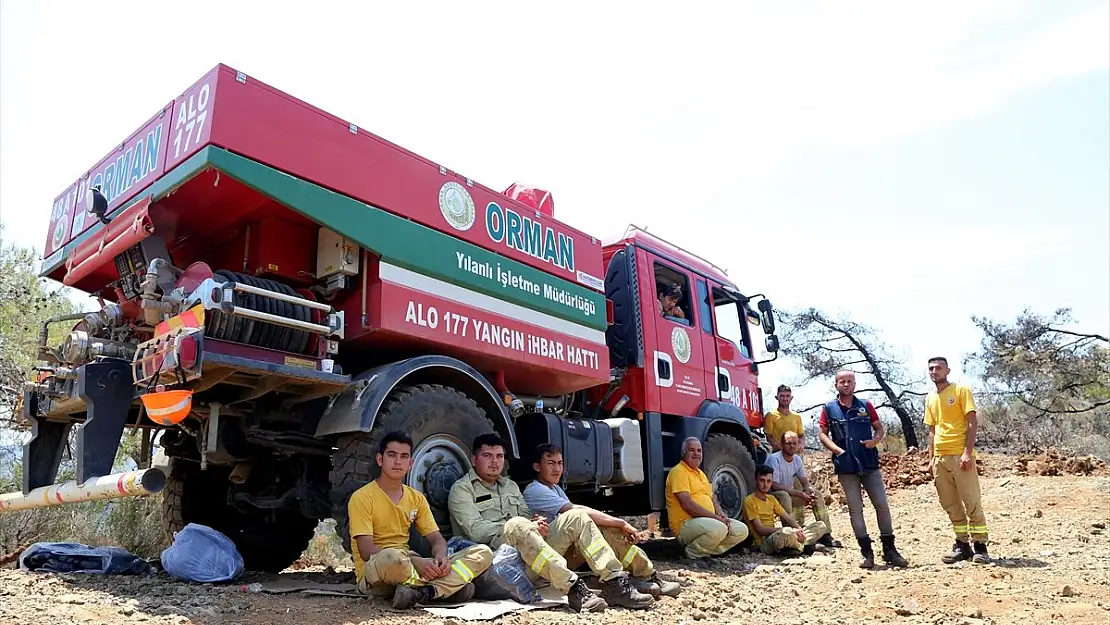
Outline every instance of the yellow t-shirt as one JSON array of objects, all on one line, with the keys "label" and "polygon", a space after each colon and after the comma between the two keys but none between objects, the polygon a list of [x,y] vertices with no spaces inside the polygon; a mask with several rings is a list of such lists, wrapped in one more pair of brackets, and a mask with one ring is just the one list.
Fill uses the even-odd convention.
[{"label": "yellow t-shirt", "polygon": [[424,536],[439,530],[424,495],[407,486],[402,486],[403,493],[399,502],[395,505],[375,480],[353,492],[348,504],[352,558],[355,566],[356,582],[362,581],[364,561],[358,549],[356,537],[366,535],[372,536],[375,546],[383,549],[393,547],[408,553],[409,528],[414,522],[420,534]]},{"label": "yellow t-shirt", "polygon": [[683,524],[692,517],[682,507],[675,493],[688,492],[695,503],[710,511],[715,509],[712,498],[712,488],[705,473],[699,468],[693,470],[684,462],[680,461],[677,465],[670,470],[666,482],[666,504],[670,528],[675,535],[679,533]]},{"label": "yellow t-shirt", "polygon": [[775,496],[768,494],[765,500],[761,500],[755,493],[745,498],[742,509],[742,516],[748,523],[751,535],[756,545],[760,545],[764,537],[759,535],[755,530],[752,520],[757,519],[764,528],[774,527],[781,514],[785,514],[785,511]]},{"label": "yellow t-shirt", "polygon": [[967,427],[967,414],[977,410],[971,391],[966,385],[950,384],[940,393],[933,391],[927,396],[924,416],[925,424],[935,426],[934,451],[935,456],[962,455],[966,443]]},{"label": "yellow t-shirt", "polygon": [[781,436],[788,431],[792,431],[800,436],[804,435],[801,415],[794,412],[784,415],[779,412],[777,408],[767,413],[765,417],[764,430],[768,437],[781,444]]}]

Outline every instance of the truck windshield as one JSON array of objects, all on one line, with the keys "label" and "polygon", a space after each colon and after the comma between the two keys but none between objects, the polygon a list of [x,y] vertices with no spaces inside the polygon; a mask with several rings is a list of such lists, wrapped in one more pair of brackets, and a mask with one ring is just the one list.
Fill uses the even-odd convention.
[{"label": "truck windshield", "polygon": [[738,347],[745,358],[752,358],[747,333],[744,327],[745,320],[739,303],[729,298],[725,292],[719,289],[713,289],[713,297],[718,336],[731,341]]}]

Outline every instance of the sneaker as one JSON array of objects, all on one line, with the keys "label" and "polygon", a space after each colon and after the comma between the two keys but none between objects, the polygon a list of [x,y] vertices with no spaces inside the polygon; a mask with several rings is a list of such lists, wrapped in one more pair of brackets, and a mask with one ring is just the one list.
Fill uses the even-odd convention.
[{"label": "sneaker", "polygon": [[392,607],[398,610],[402,610],[411,608],[418,604],[427,604],[434,600],[436,596],[434,588],[427,586],[422,586],[418,587],[403,585],[397,585],[395,589],[392,601]]},{"label": "sneaker", "polygon": [[982,542],[973,542],[974,554],[971,559],[973,563],[982,564],[986,564],[990,562],[990,558],[987,551],[986,543]]},{"label": "sneaker", "polygon": [[616,605],[633,609],[646,609],[654,606],[654,599],[652,595],[639,592],[634,589],[627,576],[622,575],[604,582],[605,586],[600,597],[609,605]]},{"label": "sneaker", "polygon": [[605,600],[591,592],[583,580],[580,577],[571,587],[568,592],[568,605],[577,612],[600,612],[605,610],[608,606]]},{"label": "sneaker", "polygon": [[941,559],[944,564],[951,564],[972,558],[973,556],[971,546],[966,542],[956,540],[951,553],[944,555]]},{"label": "sneaker", "polygon": [[473,583],[468,583],[452,594],[448,596],[440,598],[440,602],[455,603],[464,603],[470,601],[475,595],[476,589]]},{"label": "sneaker", "polygon": [[656,600],[661,596],[667,596],[674,597],[679,595],[681,591],[681,585],[677,582],[670,582],[662,580],[657,573],[653,573],[649,578],[637,578],[633,577],[631,581],[633,588],[639,592],[652,595]]}]

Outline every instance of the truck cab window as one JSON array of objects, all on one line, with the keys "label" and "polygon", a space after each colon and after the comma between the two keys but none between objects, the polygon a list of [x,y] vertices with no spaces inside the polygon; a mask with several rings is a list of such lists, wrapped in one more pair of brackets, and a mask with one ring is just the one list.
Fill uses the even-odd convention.
[{"label": "truck cab window", "polygon": [[696,283],[699,312],[702,319],[702,328],[705,333],[710,335],[714,334],[714,327],[712,305],[705,280],[698,279]]},{"label": "truck cab window", "polygon": [[748,335],[743,325],[745,321],[741,305],[736,301],[730,298],[723,289],[713,288],[713,300],[715,304],[716,332],[718,336],[731,342],[738,347],[742,355],[746,358],[751,358],[751,351],[748,341]]},{"label": "truck cab window", "polygon": [[661,316],[671,321],[692,326],[694,315],[691,305],[690,286],[687,276],[659,262],[654,262],[654,269],[656,288],[656,298]]}]

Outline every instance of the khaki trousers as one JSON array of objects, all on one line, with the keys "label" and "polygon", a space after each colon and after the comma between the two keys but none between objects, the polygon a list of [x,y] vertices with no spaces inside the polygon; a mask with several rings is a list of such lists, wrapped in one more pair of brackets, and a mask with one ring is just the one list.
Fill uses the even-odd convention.
[{"label": "khaki trousers", "polygon": [[[621,563],[622,567],[633,576],[639,578],[648,578],[654,573],[655,569],[650,559],[642,549],[630,542],[622,532],[615,528],[599,528],[602,535]],[[576,569],[586,561],[572,545],[565,555],[569,568]]]},{"label": "khaki trousers", "polygon": [[[776,497],[783,508],[790,513],[792,518],[800,525],[805,525],[805,514],[807,505],[804,499],[791,497],[786,491],[775,491],[770,494]],[[812,505],[814,519],[825,524],[831,534],[831,521],[825,503],[825,494],[815,490],[815,499]],[[801,484],[795,477],[794,489],[801,490]]]},{"label": "khaki trousers", "polygon": [[963,542],[986,542],[988,538],[987,522],[981,504],[980,486],[975,459],[969,470],[961,470],[960,465],[960,456],[954,455],[934,456],[933,467],[934,483],[937,491],[939,502],[948,515],[952,524],[956,540]]},{"label": "khaki trousers", "polygon": [[746,524],[732,519],[726,524],[714,518],[706,517],[696,517],[688,520],[683,523],[678,534],[678,540],[685,548],[687,557],[698,558],[719,555],[727,551],[747,538],[749,532]]},{"label": "khaki trousers", "polygon": [[570,569],[564,556],[573,546],[593,571],[603,582],[623,574],[622,564],[605,538],[584,510],[572,510],[558,515],[553,523],[549,525],[546,539],[540,534],[536,523],[522,517],[514,517],[504,524],[502,536],[503,542],[515,548],[520,553],[532,579],[542,578],[550,582],[552,587],[565,594],[578,578]]},{"label": "khaki trousers", "polygon": [[822,537],[828,533],[828,529],[823,522],[817,521],[802,528],[806,538],[803,544],[798,541],[795,528],[780,528],[770,535],[764,537],[760,545],[760,549],[764,554],[773,555],[786,550],[801,550],[803,546],[813,545]]},{"label": "khaki trousers", "polygon": [[437,598],[448,597],[469,583],[491,565],[493,558],[493,551],[487,545],[474,545],[449,556],[450,570],[446,576],[433,580],[423,579],[411,562],[411,557],[419,557],[415,552],[407,552],[394,548],[383,549],[369,558],[365,563],[363,569],[363,577],[358,586],[359,593],[383,597],[390,597],[396,585],[423,586],[430,586],[435,589]]}]

